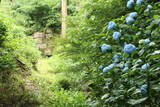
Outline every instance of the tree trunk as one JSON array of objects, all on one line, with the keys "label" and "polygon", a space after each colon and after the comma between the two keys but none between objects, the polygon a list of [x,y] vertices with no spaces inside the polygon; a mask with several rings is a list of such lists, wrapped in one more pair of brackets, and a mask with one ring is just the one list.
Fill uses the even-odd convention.
[{"label": "tree trunk", "polygon": [[64,37],[66,36],[67,22],[66,24],[67,11],[67,0],[61,0],[61,7],[62,19],[61,32],[61,36]]}]

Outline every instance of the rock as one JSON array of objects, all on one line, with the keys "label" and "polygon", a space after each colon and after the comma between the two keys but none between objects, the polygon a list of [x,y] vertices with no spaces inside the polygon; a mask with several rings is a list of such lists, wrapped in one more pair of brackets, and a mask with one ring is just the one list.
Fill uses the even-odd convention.
[{"label": "rock", "polygon": [[33,36],[33,37],[37,42],[37,44],[36,44],[40,51],[42,51],[43,54],[47,56],[52,56],[52,51],[48,44],[48,39],[49,41],[52,37],[52,33],[51,35],[49,31],[45,32],[47,33],[41,32],[35,32]]}]

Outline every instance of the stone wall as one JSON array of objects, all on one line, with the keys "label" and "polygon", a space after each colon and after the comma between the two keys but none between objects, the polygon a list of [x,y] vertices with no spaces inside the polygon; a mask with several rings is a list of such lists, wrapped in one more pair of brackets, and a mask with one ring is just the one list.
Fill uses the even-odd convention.
[{"label": "stone wall", "polygon": [[52,39],[51,38],[51,35],[49,34],[47,34],[43,32],[35,32],[33,36],[34,38],[35,40],[36,38],[37,43],[37,47],[38,47],[40,51],[42,51],[43,54],[47,56],[51,56],[52,55],[52,51],[50,45],[49,47],[48,40]]}]

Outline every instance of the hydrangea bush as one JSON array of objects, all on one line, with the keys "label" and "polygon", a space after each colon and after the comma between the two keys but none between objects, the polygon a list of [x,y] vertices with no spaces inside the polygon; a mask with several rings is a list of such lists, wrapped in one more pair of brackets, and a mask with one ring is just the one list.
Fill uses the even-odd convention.
[{"label": "hydrangea bush", "polygon": [[[128,0],[127,5],[126,3],[126,8],[129,8],[131,12],[120,18],[110,21],[107,25],[107,29],[102,32],[99,36],[103,36],[101,40],[98,41],[101,46],[101,52],[99,51],[100,55],[101,53],[100,59],[102,63],[99,64],[97,78],[99,78],[95,80],[98,86],[94,86],[93,89],[95,93],[99,94],[100,98],[97,102],[105,107],[123,107],[128,106],[126,107],[135,106],[142,107],[152,105],[153,107],[157,107],[160,103],[160,99],[159,95],[160,89],[159,73],[160,69],[160,53],[156,52],[160,50],[160,2],[155,0],[156,1],[146,0]],[[108,49],[107,46],[110,46],[109,51],[105,51]],[[96,92],[98,87],[100,93]],[[104,44],[108,44],[105,47]]]}]

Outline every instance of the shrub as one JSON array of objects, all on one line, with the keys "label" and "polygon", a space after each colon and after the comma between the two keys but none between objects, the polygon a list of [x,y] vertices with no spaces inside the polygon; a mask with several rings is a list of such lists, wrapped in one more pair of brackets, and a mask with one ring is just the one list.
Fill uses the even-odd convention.
[{"label": "shrub", "polygon": [[[41,57],[41,53],[39,51],[35,46],[35,42],[32,37],[29,37],[25,35],[25,28],[15,22],[17,21],[12,17],[14,17],[11,10],[10,6],[6,3],[4,6],[4,4],[0,4],[0,10],[5,10],[2,12],[0,12],[0,26],[1,24],[0,28],[0,40],[2,44],[0,46],[0,73],[0,79],[1,77],[0,86],[0,90],[2,91],[0,100],[1,102],[0,106],[8,107],[11,106],[23,107],[27,107],[28,105],[32,107],[38,105],[39,105],[39,103],[36,98],[35,93],[34,95],[32,91],[30,91],[25,88],[25,83],[24,78],[28,75],[30,71],[26,72],[28,69],[25,68],[33,69],[32,68],[33,62],[34,62],[38,61],[36,60]],[[25,71],[25,72],[21,72],[21,71]]]},{"label": "shrub", "polygon": [[69,81],[64,79],[59,81],[58,82],[58,83],[61,89],[62,87],[65,91],[66,90],[70,89],[70,85],[71,86]]},{"label": "shrub", "polygon": [[47,31],[45,30],[50,29],[55,33],[59,33],[60,31],[60,13],[59,15],[60,9],[60,4],[55,0],[55,2],[51,2],[51,0],[47,1],[38,1],[38,2],[35,0],[31,1],[27,1],[21,2],[23,1],[17,1],[12,7],[13,11],[15,11],[16,14],[14,15],[19,15],[16,12],[17,12],[21,15],[25,16],[26,19],[25,19],[27,23],[23,23],[28,30],[26,33],[31,35],[33,33],[37,31]]},{"label": "shrub", "polygon": [[[95,48],[99,53],[99,62],[102,61],[97,67],[97,71],[99,71],[99,74],[94,73],[90,75],[97,76],[93,78],[92,78],[96,86],[92,87],[94,96],[100,95],[99,99],[91,98],[95,101],[101,102],[101,105],[113,106],[117,107],[122,106],[137,106],[139,107],[151,105],[158,106],[160,103],[157,99],[160,99],[160,97],[157,96],[159,91],[159,84],[156,82],[158,78],[156,78],[159,71],[159,53],[154,52],[160,49],[158,45],[155,44],[159,43],[156,38],[160,36],[156,33],[160,32],[160,27],[158,26],[160,22],[159,19],[160,19],[159,12],[159,7],[160,1],[154,2],[149,2],[145,1],[137,0],[138,3],[132,7],[137,13],[135,15],[131,14],[123,16],[120,18],[113,20],[117,25],[117,28],[111,31],[112,30],[105,29],[101,34],[100,32],[99,37],[104,36],[105,40],[102,38],[96,42],[101,44]],[[112,53],[103,54],[98,48],[104,43],[108,43],[106,44],[112,45]],[[110,35],[117,31],[121,31],[121,37],[119,41],[115,42]],[[110,63],[115,63],[114,67],[107,66],[105,71],[109,71],[107,72],[101,73],[105,70],[98,69],[98,66],[102,64],[106,65],[110,65]],[[154,7],[147,11],[146,10],[150,4]],[[113,56],[117,53],[121,53],[121,57]],[[151,46],[149,45],[151,41],[156,42]],[[116,58],[118,60],[116,63],[114,62]],[[126,23],[127,20],[127,25]]]},{"label": "shrub", "polygon": [[4,40],[7,30],[7,28],[1,20],[0,21],[0,45],[1,47]]},{"label": "shrub", "polygon": [[67,107],[65,106],[70,107],[89,107],[86,103],[85,105],[86,98],[84,94],[85,93],[82,93],[74,91],[70,91],[60,90],[61,91],[56,91],[54,92],[54,96],[51,100],[50,98],[50,102],[54,103],[53,104],[52,106],[57,107]]}]

